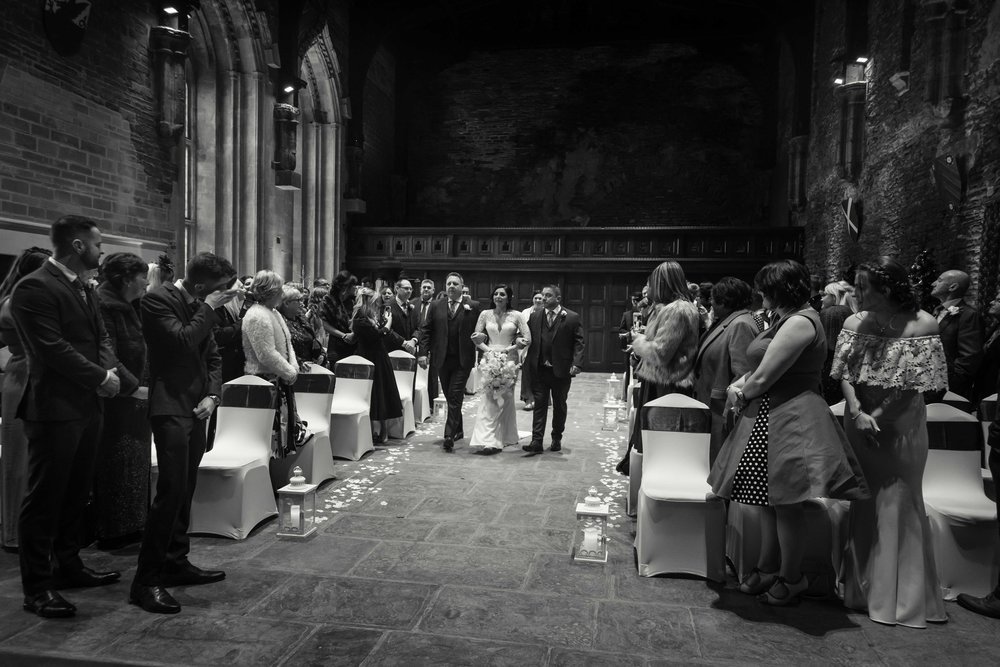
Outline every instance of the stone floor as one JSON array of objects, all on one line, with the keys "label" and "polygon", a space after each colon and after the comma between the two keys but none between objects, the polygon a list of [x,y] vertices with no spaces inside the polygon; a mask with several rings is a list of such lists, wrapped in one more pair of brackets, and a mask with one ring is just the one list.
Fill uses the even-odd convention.
[{"label": "stone floor", "polygon": [[[623,513],[624,480],[612,470],[624,447],[624,433],[600,430],[604,376],[584,375],[573,383],[563,452],[529,456],[514,448],[493,457],[473,456],[463,440],[450,455],[440,448],[440,425],[425,423],[409,441],[389,444],[357,462],[337,462],[338,478],[321,489],[321,532],[307,543],[278,541],[274,520],[263,525],[243,542],[211,537],[195,537],[191,560],[202,566],[225,568],[227,581],[216,585],[173,589],[184,611],[178,616],[152,616],[126,603],[127,584],[66,593],[80,610],[74,619],[44,621],[22,610],[16,556],[0,553],[0,664],[285,665],[631,665],[713,664],[1000,665],[1000,646],[992,637],[1000,625],[948,603],[950,622],[924,631],[880,626],[831,602],[806,601],[792,609],[766,608],[735,590],[733,581],[722,587],[692,578],[641,578],[636,573],[631,545],[634,524]],[[592,485],[613,504],[611,556],[607,564],[574,564],[570,558],[576,503]],[[92,567],[122,569],[126,583],[134,572],[135,549],[107,553],[90,549],[83,556]],[[470,434],[479,397],[466,399],[466,432]],[[518,412],[519,428],[530,430],[530,413]]]}]

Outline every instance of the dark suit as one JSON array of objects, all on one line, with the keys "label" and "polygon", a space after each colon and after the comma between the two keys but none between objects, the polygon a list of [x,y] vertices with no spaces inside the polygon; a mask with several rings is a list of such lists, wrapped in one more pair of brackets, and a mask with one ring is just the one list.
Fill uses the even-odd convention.
[{"label": "dark suit", "polygon": [[461,410],[465,388],[470,372],[476,361],[476,350],[471,338],[480,313],[479,303],[461,300],[454,315],[450,314],[449,300],[445,298],[431,302],[425,319],[419,329],[420,355],[429,355],[431,368],[439,377],[442,389],[448,404],[448,415],[444,430],[444,437],[458,437],[464,434]]},{"label": "dark suit", "polygon": [[974,390],[973,402],[976,406],[984,398],[995,392],[1000,373],[1000,325],[986,334],[983,346],[983,355],[979,370],[977,374]]},{"label": "dark suit", "polygon": [[726,436],[724,409],[727,388],[735,379],[752,370],[746,356],[747,347],[761,331],[748,310],[738,310],[729,315],[702,336],[695,362],[695,394],[698,400],[710,407],[712,419],[711,430],[710,458],[713,462]]},{"label": "dark suit", "polygon": [[963,300],[957,304],[958,312],[954,314],[946,314],[939,322],[939,330],[947,362],[949,389],[963,397],[971,400],[974,381],[982,359],[983,351],[982,326],[978,312],[973,305]]},{"label": "dark suit", "polygon": [[148,515],[135,578],[136,583],[145,586],[159,585],[159,576],[186,566],[190,545],[187,533],[190,520],[190,508],[200,462],[206,447],[206,421],[194,418],[193,411],[205,396],[221,394],[221,361],[212,330],[220,323],[218,314],[202,301],[193,299],[172,284],[165,284],[147,293],[141,300],[143,331],[149,353],[149,412],[157,455],[159,472],[156,494]]},{"label": "dark suit", "polygon": [[80,571],[81,521],[90,491],[103,418],[103,402],[96,393],[107,377],[107,369],[118,367],[122,394],[134,393],[138,382],[115,358],[95,296],[87,288],[83,296],[58,267],[49,262],[20,281],[12,294],[12,314],[28,360],[29,379],[18,410],[28,441],[28,481],[19,521],[19,547],[22,582],[25,595],[34,595],[53,588],[53,565],[63,572]]},{"label": "dark suit", "polygon": [[414,337],[414,331],[417,326],[417,309],[407,302],[407,309],[404,311],[394,297],[390,302],[390,308],[392,319],[390,330],[400,337],[400,348],[403,341],[408,341]]},{"label": "dark suit", "polygon": [[561,442],[567,415],[567,398],[571,383],[570,367],[582,368],[584,341],[582,326],[578,314],[563,307],[550,327],[547,323],[547,310],[543,309],[532,313],[528,321],[531,340],[524,363],[531,367],[534,404],[533,415],[532,444],[541,444],[545,430],[550,396],[553,408],[553,419],[551,437],[553,442]]},{"label": "dark suit", "polygon": [[242,318],[233,314],[225,305],[216,309],[219,323],[215,328],[213,334],[221,359],[221,381],[226,382],[244,375],[246,359],[243,349],[242,338]]},{"label": "dark suit", "polygon": [[[424,302],[419,298],[412,299],[410,303],[414,306],[412,313],[414,330],[412,336],[419,336],[419,329],[426,317],[426,313],[429,312],[429,307],[435,300],[431,299],[426,302],[426,308],[423,307]],[[429,400],[433,401],[439,395],[437,374],[432,371],[428,373],[427,383]],[[421,350],[419,340],[418,341],[418,349],[415,356],[428,355],[427,351]]]}]

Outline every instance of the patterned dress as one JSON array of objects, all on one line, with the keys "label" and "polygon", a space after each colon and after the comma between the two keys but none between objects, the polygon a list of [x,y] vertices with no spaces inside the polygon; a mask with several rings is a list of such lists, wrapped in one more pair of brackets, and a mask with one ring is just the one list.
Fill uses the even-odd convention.
[{"label": "patterned dress", "polygon": [[854,420],[845,417],[844,426],[858,456],[872,493],[871,498],[852,503],[849,518],[849,536],[845,562],[845,604],[850,608],[868,611],[869,618],[880,623],[924,627],[928,621],[941,623],[947,619],[938,579],[922,493],[922,480],[928,452],[928,436],[923,392],[947,388],[947,366],[941,341],[938,335],[906,338],[889,338],[843,329],[838,339],[832,369],[833,377],[851,382],[864,413],[880,408],[876,446],[856,428]]}]

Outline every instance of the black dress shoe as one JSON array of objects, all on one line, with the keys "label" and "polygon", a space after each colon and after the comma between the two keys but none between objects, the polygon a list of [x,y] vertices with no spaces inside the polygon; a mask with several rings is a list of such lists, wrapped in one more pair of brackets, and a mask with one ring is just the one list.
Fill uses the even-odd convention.
[{"label": "black dress shoe", "polygon": [[526,452],[533,453],[543,453],[543,445],[539,442],[533,442],[529,444],[522,446],[522,450]]},{"label": "black dress shoe", "polygon": [[121,575],[119,571],[99,572],[85,566],[78,570],[69,572],[59,571],[53,576],[53,588],[57,590],[90,587],[97,587],[115,583],[120,579]]},{"label": "black dress shoe", "polygon": [[501,453],[502,449],[494,447],[490,447],[488,448],[484,448],[484,454],[489,456],[499,454]]},{"label": "black dress shoe", "polygon": [[443,443],[443,448],[445,452],[452,452],[454,447],[454,441],[452,437],[446,436]]},{"label": "black dress shoe", "polygon": [[464,439],[464,432],[459,432],[453,436],[453,440],[456,441]]},{"label": "black dress shoe", "polygon": [[960,606],[973,612],[982,615],[1000,619],[1000,597],[998,597],[998,590],[995,590],[983,597],[977,597],[967,594],[959,594],[957,600]]},{"label": "black dress shoe", "polygon": [[550,451],[555,452],[557,452],[561,451],[561,440],[559,441],[554,441],[552,442],[550,447]]},{"label": "black dress shoe", "polygon": [[151,613],[173,614],[181,612],[181,607],[165,588],[161,586],[145,586],[133,584],[129,596],[129,603],[139,606],[144,610]]},{"label": "black dress shoe", "polygon": [[22,607],[26,610],[44,618],[63,618],[75,616],[76,607],[71,603],[66,600],[57,592],[53,590],[47,590],[32,596],[26,596]]},{"label": "black dress shoe", "polygon": [[189,563],[185,566],[175,571],[169,571],[163,572],[160,576],[160,585],[167,587],[175,586],[198,585],[214,583],[225,579],[225,572],[220,570],[205,570],[197,567]]}]

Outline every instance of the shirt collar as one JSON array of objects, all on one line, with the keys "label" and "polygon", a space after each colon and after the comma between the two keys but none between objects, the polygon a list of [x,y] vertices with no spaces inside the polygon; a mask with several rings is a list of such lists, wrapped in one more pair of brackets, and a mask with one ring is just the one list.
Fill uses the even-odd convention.
[{"label": "shirt collar", "polygon": [[409,303],[408,301],[400,301],[400,300],[397,295],[395,299],[397,303],[401,310],[405,310],[408,307]]},{"label": "shirt collar", "polygon": [[59,269],[62,274],[72,283],[80,277],[64,265],[50,256],[50,257],[46,260]]},{"label": "shirt collar", "polygon": [[963,301],[963,297],[958,297],[960,298],[951,299],[941,302],[941,307],[945,309],[955,306],[959,304]]},{"label": "shirt collar", "polygon": [[184,297],[186,303],[191,304],[198,300],[186,290],[183,284],[183,279],[179,279],[174,282],[175,287],[179,290]]},{"label": "shirt collar", "polygon": [[[558,305],[551,311],[554,316],[558,316],[562,310],[562,308],[561,304],[559,305]],[[549,311],[546,311],[546,317],[547,315]]]}]

